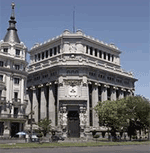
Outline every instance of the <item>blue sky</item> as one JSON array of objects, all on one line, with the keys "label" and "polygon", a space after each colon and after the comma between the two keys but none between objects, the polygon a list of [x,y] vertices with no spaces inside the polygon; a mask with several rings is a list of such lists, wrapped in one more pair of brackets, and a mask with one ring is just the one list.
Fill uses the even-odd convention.
[{"label": "blue sky", "polygon": [[[21,41],[23,41],[29,50],[36,42],[42,43],[47,40],[55,36],[59,35],[66,29],[73,30],[73,9],[75,6],[75,25],[76,29],[81,29],[87,35],[89,35],[107,43],[113,42],[122,52],[121,57],[121,64],[122,68],[128,71],[132,71],[135,77],[139,80],[135,85],[135,94],[140,94],[150,99],[150,68],[149,35],[149,12],[150,14],[149,6],[150,8],[149,0],[29,0],[14,0],[15,4],[16,4],[15,11],[17,23],[18,34]],[[11,4],[12,0],[0,0],[0,40],[4,38],[8,27],[8,22],[11,12]]]}]

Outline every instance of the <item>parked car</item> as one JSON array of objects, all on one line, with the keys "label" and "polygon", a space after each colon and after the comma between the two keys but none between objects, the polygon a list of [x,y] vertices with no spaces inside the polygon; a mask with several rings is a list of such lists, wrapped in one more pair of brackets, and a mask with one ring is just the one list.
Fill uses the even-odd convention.
[{"label": "parked car", "polygon": [[53,143],[54,142],[60,140],[64,141],[64,137],[56,135],[53,135],[51,138]]}]

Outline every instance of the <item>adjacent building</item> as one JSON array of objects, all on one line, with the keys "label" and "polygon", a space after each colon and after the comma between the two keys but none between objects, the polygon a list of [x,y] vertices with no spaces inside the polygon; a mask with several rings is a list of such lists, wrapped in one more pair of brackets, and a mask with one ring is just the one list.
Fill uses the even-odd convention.
[{"label": "adjacent building", "polygon": [[121,51],[113,44],[108,44],[86,35],[81,30],[77,30],[74,34],[68,30],[65,30],[61,35],[44,42],[43,44],[37,44],[33,46],[29,52],[30,56],[30,63],[28,67],[28,71],[27,88],[28,98],[27,115],[33,110],[32,122],[37,122],[41,119],[46,118],[51,119],[53,128],[62,133],[64,137],[84,137],[94,130],[100,131],[107,130],[103,127],[100,127],[96,113],[93,109],[96,105],[98,101],[114,100],[122,98],[130,95],[134,95],[134,85],[136,80],[131,72],[127,72],[121,68],[120,61],[120,57]]},{"label": "adjacent building", "polygon": [[26,113],[27,100],[25,96],[26,94],[26,84],[27,78],[26,65],[27,67],[26,57],[27,49],[23,42],[20,42],[15,24],[16,24],[14,10],[15,5],[12,2],[12,11],[11,16],[9,22],[9,27],[5,36],[3,40],[0,41],[0,135],[5,137],[14,136],[18,131],[22,131],[24,127],[24,125],[26,121]]}]

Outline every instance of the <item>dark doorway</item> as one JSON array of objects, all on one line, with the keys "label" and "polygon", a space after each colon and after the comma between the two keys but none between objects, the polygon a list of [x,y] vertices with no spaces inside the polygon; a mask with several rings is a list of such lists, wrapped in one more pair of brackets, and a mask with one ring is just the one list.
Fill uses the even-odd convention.
[{"label": "dark doorway", "polygon": [[19,123],[18,122],[15,122],[11,123],[11,137],[13,137],[17,135],[15,134],[19,132]]},{"label": "dark doorway", "polygon": [[80,126],[79,115],[78,111],[69,111],[68,114],[68,137],[80,137]]}]

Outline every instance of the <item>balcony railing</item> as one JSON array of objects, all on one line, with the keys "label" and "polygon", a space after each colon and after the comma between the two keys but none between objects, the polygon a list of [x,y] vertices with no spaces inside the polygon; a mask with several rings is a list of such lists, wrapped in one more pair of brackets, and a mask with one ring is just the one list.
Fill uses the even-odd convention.
[{"label": "balcony railing", "polygon": [[0,114],[0,119],[6,119],[4,118],[9,119],[27,119],[27,116],[25,115],[11,114]]},{"label": "balcony railing", "polygon": [[13,98],[12,100],[12,104],[16,106],[21,105],[27,105],[28,104],[28,100],[24,100],[22,104],[21,101],[21,99],[19,98]]}]

